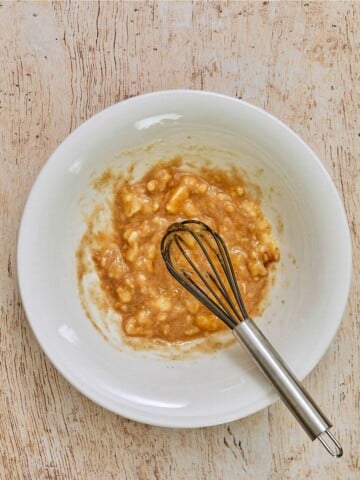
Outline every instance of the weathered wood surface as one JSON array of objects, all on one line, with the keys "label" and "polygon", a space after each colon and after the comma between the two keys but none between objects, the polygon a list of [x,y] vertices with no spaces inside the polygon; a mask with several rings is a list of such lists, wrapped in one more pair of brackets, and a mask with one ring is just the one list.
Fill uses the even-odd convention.
[{"label": "weathered wood surface", "polygon": [[[198,2],[3,2],[0,7],[0,125],[1,129],[0,200],[0,317],[1,360],[0,409],[0,479],[125,479],[129,480],[190,479],[356,479],[360,478],[359,270],[360,242],[360,126],[359,121],[360,83],[360,4],[355,2]],[[45,357],[31,332],[21,305],[16,280],[16,239],[21,212],[34,179],[51,152],[77,125],[99,110],[126,97],[155,90],[180,87],[212,90],[243,98],[275,114],[303,137],[319,155],[335,182],[344,201],[351,229],[354,248],[354,275],[350,301],[337,337],[320,363],[304,382],[335,422],[346,452],[342,460],[334,461],[316,444],[311,444],[280,403],[251,417],[226,425],[205,429],[177,431],[144,426],[107,412],[82,396],[63,379]]]}]

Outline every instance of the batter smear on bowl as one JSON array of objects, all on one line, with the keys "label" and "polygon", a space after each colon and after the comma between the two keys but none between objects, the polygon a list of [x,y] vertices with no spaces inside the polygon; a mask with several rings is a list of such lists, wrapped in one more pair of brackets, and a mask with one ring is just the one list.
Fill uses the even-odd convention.
[{"label": "batter smear on bowl", "polygon": [[[126,336],[160,340],[171,343],[187,341],[207,336],[227,327],[198,302],[169,275],[160,253],[160,242],[169,225],[187,219],[197,219],[203,221],[222,236],[228,247],[246,306],[250,316],[257,316],[261,311],[261,304],[268,290],[270,270],[279,259],[279,249],[271,233],[271,228],[261,209],[259,200],[254,197],[243,178],[236,170],[228,171],[204,167],[194,171],[181,169],[181,158],[158,164],[139,180],[133,183],[120,178],[115,186],[112,204],[112,232],[102,231],[92,234],[92,244],[91,253],[102,288],[112,308],[122,316],[121,328]],[[78,273],[81,282],[81,245],[78,254]]]}]

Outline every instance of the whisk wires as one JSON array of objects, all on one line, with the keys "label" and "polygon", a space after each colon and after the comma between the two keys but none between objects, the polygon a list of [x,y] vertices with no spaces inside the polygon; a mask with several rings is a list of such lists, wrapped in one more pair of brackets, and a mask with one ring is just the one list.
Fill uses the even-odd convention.
[{"label": "whisk wires", "polygon": [[[235,328],[237,324],[248,317],[240,292],[228,250],[221,237],[208,226],[199,220],[188,220],[172,224],[169,228],[161,243],[161,253],[169,271],[176,280],[203,304],[217,316],[230,328]],[[193,245],[189,246],[189,235]]]}]

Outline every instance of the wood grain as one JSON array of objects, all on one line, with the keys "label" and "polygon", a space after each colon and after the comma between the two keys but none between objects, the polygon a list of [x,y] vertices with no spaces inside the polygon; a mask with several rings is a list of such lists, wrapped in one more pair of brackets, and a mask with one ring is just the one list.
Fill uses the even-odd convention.
[{"label": "wood grain", "polygon": [[[3,2],[0,7],[0,124],[1,128],[0,201],[0,309],[1,367],[0,420],[1,442],[0,479],[122,479],[126,480],[189,479],[355,479],[360,479],[360,374],[359,282],[360,278],[360,126],[359,121],[360,83],[360,4],[355,2],[78,2]],[[85,119],[107,106],[127,97],[155,90],[180,87],[213,90],[242,98],[271,112],[299,133],[321,158],[343,198],[351,229],[354,251],[354,274],[350,300],[339,332],[324,358],[304,382],[335,422],[346,452],[341,460],[334,461],[316,444],[311,444],[280,403],[246,419],[213,428],[189,430],[163,429],[141,425],[105,411],[81,395],[63,379],[45,357],[31,332],[21,305],[16,278],[16,240],[20,217],[31,186],[44,162],[63,138]]]}]

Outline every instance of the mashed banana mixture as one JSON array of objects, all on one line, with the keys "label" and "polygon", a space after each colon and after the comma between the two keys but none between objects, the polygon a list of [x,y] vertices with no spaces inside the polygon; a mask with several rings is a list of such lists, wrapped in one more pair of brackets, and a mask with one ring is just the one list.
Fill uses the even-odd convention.
[{"label": "mashed banana mixture", "polygon": [[[161,240],[170,224],[187,219],[198,219],[206,223],[223,237],[230,252],[243,298],[249,314],[254,316],[260,313],[261,303],[266,294],[269,282],[269,272],[275,262],[279,261],[279,249],[271,233],[271,228],[260,207],[259,201],[253,197],[242,178],[236,171],[227,172],[217,169],[203,168],[195,172],[181,169],[181,158],[159,164],[150,170],[145,176],[135,183],[120,179],[115,187],[112,209],[113,232],[98,232],[93,243],[92,256],[102,287],[113,309],[122,315],[122,331],[129,337],[142,337],[170,342],[182,342],[209,335],[226,327],[171,277],[161,256],[160,249]],[[82,270],[79,265],[79,278]]]}]

